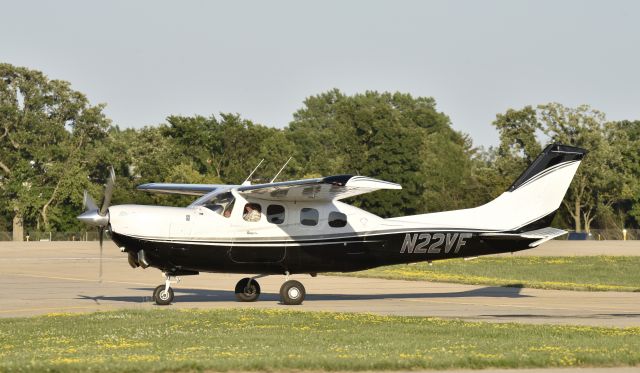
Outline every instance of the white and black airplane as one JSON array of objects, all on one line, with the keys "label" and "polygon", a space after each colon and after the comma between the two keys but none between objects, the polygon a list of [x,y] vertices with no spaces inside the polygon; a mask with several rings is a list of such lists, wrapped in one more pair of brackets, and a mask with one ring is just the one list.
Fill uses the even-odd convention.
[{"label": "white and black airplane", "polygon": [[89,196],[85,195],[87,210],[77,218],[99,228],[101,243],[104,230],[108,231],[114,243],[127,255],[131,267],[156,267],[164,273],[167,281],[154,290],[153,299],[159,305],[169,305],[175,297],[172,288],[176,276],[196,275],[201,272],[254,273],[255,277],[241,279],[234,289],[239,301],[256,301],[260,294],[260,286],[256,279],[268,275],[285,275],[287,279],[280,290],[282,304],[301,304],[306,292],[301,282],[288,279],[290,274],[309,274],[356,271],[386,265],[469,257],[522,250],[535,247],[566,232],[549,226],[587,150],[565,145],[554,144],[548,146],[509,188],[497,198],[480,207],[384,219],[339,200],[382,189],[401,189],[400,185],[363,176],[345,175],[252,185],[167,184],[155,183],[140,185],[137,189],[152,192],[201,196],[187,207],[132,205],[109,206],[115,180],[113,169],[107,185],[102,208],[98,208]]}]

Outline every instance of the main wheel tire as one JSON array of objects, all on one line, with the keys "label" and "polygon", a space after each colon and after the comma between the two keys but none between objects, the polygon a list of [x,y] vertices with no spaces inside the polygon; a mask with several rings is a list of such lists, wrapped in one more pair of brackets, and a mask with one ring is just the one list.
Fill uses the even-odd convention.
[{"label": "main wheel tire", "polygon": [[281,286],[280,293],[281,302],[286,305],[300,305],[304,300],[306,293],[305,289],[302,283],[298,281],[294,280],[287,281]]},{"label": "main wheel tire", "polygon": [[236,284],[235,291],[235,295],[238,301],[245,302],[253,302],[257,300],[260,294],[260,285],[256,280],[248,278],[243,278]]},{"label": "main wheel tire", "polygon": [[165,285],[160,285],[154,289],[153,296],[154,302],[158,305],[168,305],[172,303],[174,299],[174,292],[172,287],[165,291]]}]

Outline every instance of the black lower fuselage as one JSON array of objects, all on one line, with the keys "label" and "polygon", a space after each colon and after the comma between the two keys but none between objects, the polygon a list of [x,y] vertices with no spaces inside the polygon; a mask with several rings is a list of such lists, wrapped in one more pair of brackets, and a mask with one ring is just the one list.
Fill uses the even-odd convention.
[{"label": "black lower fuselage", "polygon": [[199,272],[277,274],[291,273],[352,272],[387,265],[439,260],[453,258],[461,258],[516,251],[527,249],[534,239],[498,239],[481,236],[481,232],[447,231],[405,231],[399,232],[380,233],[373,235],[356,235],[349,237],[320,237],[280,240],[262,240],[257,239],[231,242],[199,240],[186,241],[178,240],[162,240],[138,238],[112,232],[111,237],[114,242],[136,259],[141,249],[148,264],[168,273],[181,274],[195,274]]}]

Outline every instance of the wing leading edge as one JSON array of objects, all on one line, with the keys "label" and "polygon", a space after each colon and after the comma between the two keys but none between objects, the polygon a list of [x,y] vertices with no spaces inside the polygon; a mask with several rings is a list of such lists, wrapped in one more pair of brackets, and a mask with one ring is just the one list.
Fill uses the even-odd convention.
[{"label": "wing leading edge", "polygon": [[163,183],[149,183],[140,185],[136,188],[139,190],[163,194],[177,194],[184,195],[201,196],[209,193],[217,189],[234,187],[233,185],[209,184],[185,184]]}]

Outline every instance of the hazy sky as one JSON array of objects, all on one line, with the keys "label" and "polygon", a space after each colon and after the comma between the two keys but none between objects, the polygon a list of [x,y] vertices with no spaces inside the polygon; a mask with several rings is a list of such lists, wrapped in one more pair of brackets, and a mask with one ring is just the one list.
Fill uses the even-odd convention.
[{"label": "hazy sky", "polygon": [[68,80],[94,103],[107,102],[106,114],[117,124],[126,127],[161,123],[170,114],[192,115],[234,111],[258,123],[281,127],[287,125],[305,97],[336,87],[350,94],[367,90],[408,92],[414,95],[435,97],[439,109],[449,115],[455,128],[469,133],[478,145],[493,145],[499,140],[491,123],[497,113],[513,107],[557,101],[566,105],[589,104],[607,113],[609,119],[640,119],[640,2],[626,1],[315,1],[40,1],[0,1],[0,61],[44,71],[51,78]]}]

